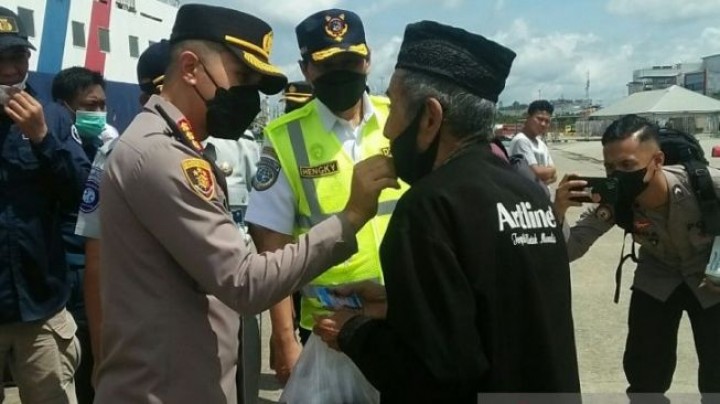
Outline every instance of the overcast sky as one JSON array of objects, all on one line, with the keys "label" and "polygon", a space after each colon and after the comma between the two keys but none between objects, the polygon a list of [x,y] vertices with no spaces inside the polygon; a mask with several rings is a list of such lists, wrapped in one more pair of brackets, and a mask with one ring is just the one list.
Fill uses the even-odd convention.
[{"label": "overcast sky", "polygon": [[501,100],[505,104],[531,101],[540,95],[544,98],[584,98],[586,75],[590,73],[590,97],[606,105],[627,95],[626,83],[632,79],[632,70],[645,66],[683,62],[699,62],[701,57],[720,53],[720,0],[365,0],[208,0],[204,3],[234,8],[256,15],[270,23],[275,32],[272,61],[282,67],[291,79],[302,79],[296,61],[300,57],[293,28],[305,17],[317,11],[334,7],[354,10],[363,19],[369,45],[373,50],[373,61],[370,82],[375,89],[385,86],[392,71],[405,27],[409,23],[427,19],[463,28],[490,38],[512,49],[518,54]]}]

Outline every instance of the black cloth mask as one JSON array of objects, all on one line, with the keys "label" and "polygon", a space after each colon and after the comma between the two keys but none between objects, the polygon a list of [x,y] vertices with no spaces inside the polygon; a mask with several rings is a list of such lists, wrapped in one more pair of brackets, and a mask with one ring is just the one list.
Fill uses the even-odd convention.
[{"label": "black cloth mask", "polygon": [[621,171],[615,171],[610,175],[618,180],[618,197],[615,203],[614,207],[616,219],[615,220],[617,225],[626,230],[632,231],[633,215],[633,206],[638,196],[650,185],[643,180],[647,174],[647,167],[641,169],[627,172]]},{"label": "black cloth mask", "polygon": [[207,109],[206,114],[206,127],[209,135],[217,138],[234,140],[238,140],[249,127],[260,111],[259,87],[254,85],[240,86],[233,86],[227,89],[218,86],[205,67],[207,75],[216,87],[215,97],[206,101],[198,91],[201,98],[205,101]]},{"label": "black cloth mask", "polygon": [[425,108],[421,108],[414,118],[403,132],[391,142],[390,148],[396,172],[399,178],[411,185],[430,173],[433,169],[434,163],[436,159],[439,143],[439,135],[437,135],[428,148],[424,151],[418,151],[417,141],[420,123]]},{"label": "black cloth mask", "polygon": [[317,98],[333,112],[341,112],[346,111],[353,107],[361,98],[366,89],[367,74],[344,70],[327,72],[313,82],[314,93]]}]

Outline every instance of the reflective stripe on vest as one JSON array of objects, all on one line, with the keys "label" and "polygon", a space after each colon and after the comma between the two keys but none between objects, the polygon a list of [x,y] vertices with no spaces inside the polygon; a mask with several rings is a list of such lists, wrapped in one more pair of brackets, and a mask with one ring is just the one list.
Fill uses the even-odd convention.
[{"label": "reflective stripe on vest", "polygon": [[[335,134],[323,126],[314,101],[304,107],[311,110],[304,115],[276,126],[270,125],[271,129],[266,133],[277,154],[279,160],[297,200],[294,234],[302,234],[315,225],[343,209],[350,192],[354,161],[343,148]],[[379,248],[392,213],[402,192],[408,188],[403,184],[402,190],[387,189],[381,195],[377,215],[366,224],[357,234],[358,252],[347,260],[329,269],[312,281],[312,285],[331,286],[372,279],[382,282],[382,271],[380,267]],[[387,113],[387,104],[373,102],[376,112],[374,117],[366,122],[362,129],[360,147],[362,159],[388,150],[389,142],[381,135]],[[306,294],[302,299],[301,324],[304,328],[312,328],[314,315],[323,312],[319,301]],[[333,162],[335,171],[320,176],[302,175],[301,169],[316,167]],[[313,289],[306,288],[304,293]]]},{"label": "reflective stripe on vest", "polygon": [[[310,228],[335,214],[341,212],[333,212],[323,213],[317,196],[317,192],[314,179],[302,178],[301,181],[302,186],[310,212],[309,216],[303,215],[299,213],[296,217],[296,225],[301,228]],[[288,124],[288,132],[293,151],[296,161],[299,166],[310,166],[310,162],[301,127],[299,121],[293,121]],[[377,216],[390,215],[394,210],[397,204],[397,200],[379,202]]]}]

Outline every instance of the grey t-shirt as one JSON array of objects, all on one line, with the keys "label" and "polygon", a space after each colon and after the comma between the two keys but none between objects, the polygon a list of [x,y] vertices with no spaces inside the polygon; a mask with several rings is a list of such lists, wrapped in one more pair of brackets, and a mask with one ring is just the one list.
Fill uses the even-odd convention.
[{"label": "grey t-shirt", "polygon": [[526,135],[521,132],[514,136],[510,144],[508,152],[510,156],[515,155],[523,155],[530,166],[536,165],[541,166],[554,166],[554,163],[550,155],[549,149],[543,140],[538,137],[531,139]]}]

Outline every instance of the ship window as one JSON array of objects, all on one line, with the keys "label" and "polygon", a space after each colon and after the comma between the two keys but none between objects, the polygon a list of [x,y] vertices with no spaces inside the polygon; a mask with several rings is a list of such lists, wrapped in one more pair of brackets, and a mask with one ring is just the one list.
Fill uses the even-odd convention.
[{"label": "ship window", "polygon": [[136,0],[116,0],[116,5],[118,8],[126,10],[132,12],[136,12],[135,1]]},{"label": "ship window", "polygon": [[84,23],[79,22],[75,21],[72,21],[72,25],[73,45],[84,48],[86,45],[85,35],[84,28]]},{"label": "ship window", "polygon": [[25,28],[27,32],[29,37],[35,37],[35,33],[34,16],[33,10],[20,7],[18,7],[18,16],[20,20]]},{"label": "ship window", "polygon": [[98,29],[98,33],[100,50],[104,52],[110,52],[110,44],[109,31],[107,28],[103,28],[99,27]]},{"label": "ship window", "polygon": [[133,35],[129,36],[129,44],[130,56],[133,57],[137,58],[139,55],[139,44],[138,37],[136,36],[131,36]]}]

